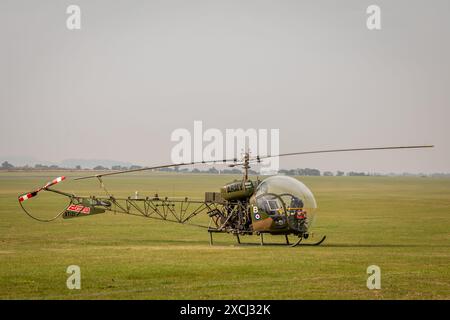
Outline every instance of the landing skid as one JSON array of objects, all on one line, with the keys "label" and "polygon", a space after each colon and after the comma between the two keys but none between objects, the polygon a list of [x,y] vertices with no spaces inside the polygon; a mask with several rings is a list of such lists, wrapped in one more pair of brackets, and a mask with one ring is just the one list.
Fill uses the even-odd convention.
[{"label": "landing skid", "polygon": [[[324,236],[318,241],[314,243],[301,243],[304,238],[300,236],[296,242],[292,244],[291,244],[287,235],[285,237],[286,241],[286,245],[291,246],[289,247],[304,246],[317,246],[324,242],[326,238],[326,235]],[[261,241],[260,242],[261,245],[264,245],[263,237],[263,233],[261,233],[260,236]]]},{"label": "landing skid", "polygon": [[[299,237],[298,239],[294,244],[290,245],[291,247],[295,247],[298,246],[303,239],[303,237]],[[289,245],[289,243],[287,244]]]},{"label": "landing skid", "polygon": [[294,247],[298,245],[303,246],[317,246],[324,242],[326,238],[326,235],[324,236],[318,241],[314,243],[304,243],[300,244],[300,242],[302,238],[300,238],[300,240],[295,244],[291,246]]},{"label": "landing skid", "polygon": [[[301,243],[304,238],[303,237],[299,237],[297,241],[291,244],[287,235],[285,237],[286,241],[286,245],[291,246],[289,247],[304,246],[317,246],[321,244],[325,241],[326,237],[327,236],[323,236],[319,241],[312,243]],[[263,233],[259,233],[260,239],[260,244],[261,246],[268,245],[280,245],[278,244],[273,244],[275,243],[267,244],[264,241]],[[251,244],[246,244],[241,242],[240,239],[239,234],[235,234],[238,245],[249,245]],[[210,245],[213,245],[213,238],[212,233],[218,231],[215,231],[209,230],[210,240]]]}]

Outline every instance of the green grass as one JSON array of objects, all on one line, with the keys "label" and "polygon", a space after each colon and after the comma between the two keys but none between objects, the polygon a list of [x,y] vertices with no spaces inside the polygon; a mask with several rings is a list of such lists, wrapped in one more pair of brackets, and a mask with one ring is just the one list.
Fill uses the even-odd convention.
[{"label": "green grass", "polygon": [[[264,299],[450,299],[450,179],[371,177],[309,177],[299,178],[314,191],[319,208],[315,232],[329,236],[325,243],[318,247],[258,246],[258,237],[243,237],[243,242],[255,244],[238,246],[231,235],[216,235],[215,246],[209,246],[207,233],[203,229],[112,213],[77,219],[67,220],[59,219],[51,223],[39,223],[26,216],[18,206],[17,195],[44,184],[59,173],[24,173],[2,172],[0,176],[0,299]],[[153,174],[133,175],[105,179],[110,190],[116,196],[132,195],[138,189],[140,194],[203,197],[203,191],[217,191],[221,185],[234,178],[226,175]],[[62,203],[56,198],[43,193],[28,202],[40,216],[50,217]],[[61,189],[83,194],[103,194],[95,181],[68,181],[61,184]],[[66,268],[73,264],[81,266],[82,290],[69,290],[66,286]],[[381,290],[368,290],[366,286],[366,268],[373,263],[381,268]],[[266,236],[266,242],[282,243],[282,237]]]}]

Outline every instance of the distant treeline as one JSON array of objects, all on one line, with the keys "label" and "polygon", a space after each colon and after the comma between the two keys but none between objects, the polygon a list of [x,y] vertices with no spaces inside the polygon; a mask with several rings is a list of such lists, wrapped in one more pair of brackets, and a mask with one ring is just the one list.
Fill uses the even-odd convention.
[{"label": "distant treeline", "polygon": [[142,168],[141,166],[133,165],[129,167],[121,166],[116,166],[108,167],[99,165],[93,168],[83,168],[79,165],[71,168],[69,167],[63,167],[56,165],[47,165],[37,164],[33,166],[26,165],[24,166],[15,166],[7,161],[5,161],[0,165],[0,170],[94,170],[98,171],[107,170],[124,170],[137,169]]},{"label": "distant treeline", "polygon": [[[405,173],[400,174],[396,173],[383,174],[379,173],[360,172],[350,171],[349,172],[339,171],[334,172],[330,171],[321,172],[320,170],[312,168],[299,168],[295,169],[283,169],[279,170],[279,174],[291,176],[418,176],[441,177],[450,177],[450,173],[417,174]],[[5,161],[0,165],[0,170],[36,170],[40,171],[47,170],[84,170],[103,171],[107,170],[118,171],[139,169],[143,168],[142,166],[134,165],[128,167],[116,165],[111,167],[108,167],[99,165],[93,168],[83,168],[79,165],[72,168],[62,167],[55,165],[47,165],[37,164],[33,166],[15,166],[7,161]],[[153,171],[168,172],[213,174],[241,174],[242,170],[236,168],[219,170],[214,167],[202,170],[197,168],[192,169],[176,167],[172,168],[162,168]],[[249,174],[254,175],[258,175],[259,173],[250,169]]]}]

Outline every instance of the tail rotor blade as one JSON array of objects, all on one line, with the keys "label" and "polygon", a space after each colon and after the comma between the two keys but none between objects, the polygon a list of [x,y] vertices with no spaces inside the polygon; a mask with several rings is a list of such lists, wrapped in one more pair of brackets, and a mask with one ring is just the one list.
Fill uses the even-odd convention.
[{"label": "tail rotor blade", "polygon": [[66,179],[65,175],[60,177],[58,177],[49,182],[42,187],[36,190],[22,195],[18,197],[19,202],[22,202],[34,197],[41,191],[62,181]]},{"label": "tail rotor blade", "polygon": [[49,182],[42,188],[44,189],[54,185],[66,179],[66,177],[64,176],[60,176],[62,177],[58,177],[54,179],[50,182]]},{"label": "tail rotor blade", "polygon": [[22,202],[36,196],[39,191],[40,190],[37,190],[32,192],[19,196],[18,200],[20,201],[18,202]]}]

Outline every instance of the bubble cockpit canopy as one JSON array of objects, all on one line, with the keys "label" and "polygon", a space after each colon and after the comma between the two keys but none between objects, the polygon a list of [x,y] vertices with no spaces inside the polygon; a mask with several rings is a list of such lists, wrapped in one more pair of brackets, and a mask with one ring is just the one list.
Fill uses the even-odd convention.
[{"label": "bubble cockpit canopy", "polygon": [[255,193],[256,204],[257,204],[259,210],[266,212],[270,216],[280,214],[288,215],[296,213],[300,210],[304,211],[308,216],[310,223],[314,220],[314,214],[317,207],[315,199],[309,188],[297,179],[287,176],[272,176],[262,181],[258,186]]}]

